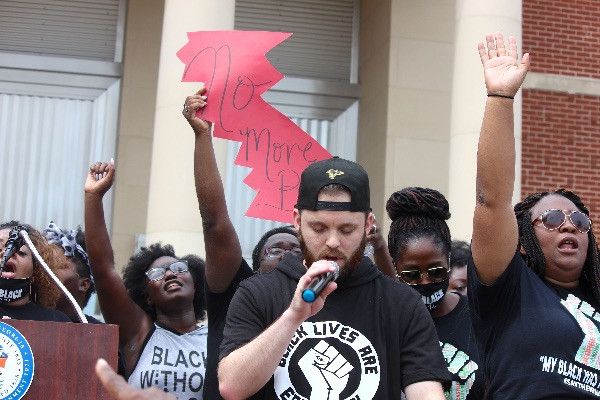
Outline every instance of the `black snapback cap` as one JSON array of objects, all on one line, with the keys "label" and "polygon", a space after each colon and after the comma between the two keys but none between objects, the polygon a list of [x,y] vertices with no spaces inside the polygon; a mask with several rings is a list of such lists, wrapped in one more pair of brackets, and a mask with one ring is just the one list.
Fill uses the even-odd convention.
[{"label": "black snapback cap", "polygon": [[[296,208],[299,209],[316,211],[321,210],[346,211],[370,211],[370,191],[368,175],[362,166],[354,162],[336,157],[316,162],[311,164],[302,172],[301,177]],[[351,195],[351,202],[328,202],[318,201],[318,194],[321,189],[330,184],[338,184],[343,186],[348,189]]]}]

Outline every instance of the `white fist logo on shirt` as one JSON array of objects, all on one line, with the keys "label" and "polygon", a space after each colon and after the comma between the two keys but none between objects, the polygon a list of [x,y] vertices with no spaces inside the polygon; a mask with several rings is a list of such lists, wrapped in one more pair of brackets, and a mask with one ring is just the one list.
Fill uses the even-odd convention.
[{"label": "white fist logo on shirt", "polygon": [[309,382],[312,389],[310,400],[329,400],[338,399],[341,393],[347,385],[350,371],[354,368],[334,347],[329,345],[326,341],[321,340],[302,357],[299,361],[299,366]]}]

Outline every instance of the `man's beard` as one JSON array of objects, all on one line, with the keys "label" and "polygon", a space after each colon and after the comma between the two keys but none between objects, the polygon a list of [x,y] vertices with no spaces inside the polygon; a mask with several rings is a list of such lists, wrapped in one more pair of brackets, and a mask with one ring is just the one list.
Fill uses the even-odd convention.
[{"label": "man's beard", "polygon": [[330,249],[316,256],[308,249],[302,235],[301,228],[298,228],[298,239],[305,263],[308,268],[316,261],[325,259],[328,257],[340,258],[344,260],[344,267],[340,267],[340,273],[336,281],[339,285],[341,285],[348,280],[357,269],[364,255],[364,251],[367,243],[366,236],[366,232],[363,232],[363,236],[358,247],[349,258],[340,252],[339,251]]}]

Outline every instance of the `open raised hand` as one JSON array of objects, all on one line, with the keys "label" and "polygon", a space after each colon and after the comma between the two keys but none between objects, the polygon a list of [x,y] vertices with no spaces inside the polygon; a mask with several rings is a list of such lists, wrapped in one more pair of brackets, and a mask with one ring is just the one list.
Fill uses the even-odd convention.
[{"label": "open raised hand", "polygon": [[478,42],[478,50],[484,69],[485,82],[488,94],[514,97],[522,84],[530,66],[529,53],[524,54],[519,65],[516,40],[513,36],[509,37],[509,43],[508,50],[505,46],[503,35],[498,31],[496,34],[486,34],[486,45],[482,42]]}]

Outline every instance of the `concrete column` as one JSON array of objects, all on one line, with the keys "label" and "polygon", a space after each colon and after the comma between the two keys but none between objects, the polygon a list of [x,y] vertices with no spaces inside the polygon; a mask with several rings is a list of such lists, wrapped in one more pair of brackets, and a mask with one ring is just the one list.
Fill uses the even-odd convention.
[{"label": "concrete column", "polygon": [[[475,201],[476,158],[478,141],[486,97],[482,68],[477,51],[477,41],[484,41],[486,33],[500,31],[506,36],[515,36],[519,45],[522,45],[522,4],[520,0],[490,0],[486,1],[474,0],[457,0],[456,7],[455,39],[451,127],[449,179],[449,200],[452,216],[449,224],[453,238],[470,241],[472,233],[472,223]],[[517,153],[516,177],[513,201],[520,199],[521,166],[521,91],[514,103],[515,119],[515,134]],[[523,49],[519,47],[520,54]]]},{"label": "concrete column", "polygon": [[361,1],[359,69],[359,81],[361,85],[361,95],[359,113],[359,124],[357,148],[357,160],[367,171],[370,179],[371,199],[371,206],[377,218],[379,226],[385,229],[389,229],[389,219],[385,218],[385,207],[386,163],[386,155],[388,122],[390,65],[390,17],[392,0]]},{"label": "concrete column", "polygon": [[114,190],[113,222],[112,227],[112,244],[115,255],[116,265],[120,268],[126,265],[136,246],[136,236],[146,232],[147,216],[147,209],[154,124],[154,114],[146,112],[155,108],[164,0],[127,0],[127,7],[123,65],[123,77],[121,90],[118,145],[115,159],[117,172]]},{"label": "concrete column", "polygon": [[446,195],[448,182],[448,158],[452,69],[455,0],[370,0],[361,2],[360,84],[361,90],[358,148],[358,160],[369,173],[371,186],[371,205],[385,236],[389,231],[390,221],[385,210],[385,205],[390,195],[396,191],[408,186],[419,186],[435,188]]},{"label": "concrete column", "polygon": [[[206,30],[233,30],[235,4],[235,0],[165,0],[156,104],[155,110],[148,110],[154,113],[154,130],[147,221],[146,245],[159,241],[172,244],[179,256],[189,253],[204,255],[204,247],[201,220],[199,214],[193,179],[193,149],[194,143],[193,132],[181,114],[182,107],[186,96],[193,93],[199,88],[199,84],[181,82],[184,65],[176,56],[177,51],[187,43],[187,32]],[[224,168],[226,145],[224,141],[217,140],[215,144],[221,171],[225,173]]]}]

